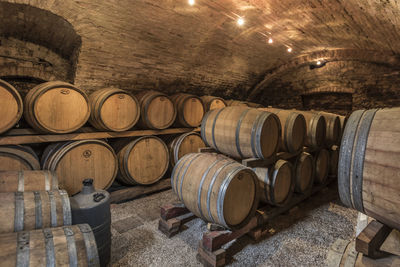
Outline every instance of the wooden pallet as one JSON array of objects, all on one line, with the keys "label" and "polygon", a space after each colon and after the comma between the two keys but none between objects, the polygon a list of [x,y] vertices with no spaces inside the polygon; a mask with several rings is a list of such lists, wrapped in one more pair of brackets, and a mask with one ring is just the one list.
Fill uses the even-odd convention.
[{"label": "wooden pallet", "polygon": [[131,187],[125,186],[111,187],[109,190],[110,193],[111,203],[119,203],[134,199],[142,196],[162,191],[166,190],[171,188],[171,182],[169,178],[161,180],[155,184],[147,186],[135,185],[137,186],[129,186]]},{"label": "wooden pallet", "polygon": [[200,131],[200,128],[173,128],[161,130],[136,130],[120,132],[103,132],[97,131],[90,127],[84,127],[73,133],[65,134],[42,134],[37,132],[32,129],[13,129],[4,134],[0,138],[0,145],[15,145],[39,143],[59,142],[66,141],[71,141],[93,139],[102,139],[117,138],[132,137],[156,135],[178,134],[183,133],[194,131]]},{"label": "wooden pallet", "polygon": [[[325,184],[319,185],[315,185],[311,191],[305,194],[299,194],[295,193],[288,205],[284,207],[275,207],[268,205],[263,206],[257,210],[255,216],[251,219],[247,225],[240,229],[232,231],[225,229],[210,230],[203,233],[203,237],[199,244],[197,258],[204,266],[224,266],[226,263],[226,250],[221,247],[226,244],[247,234],[255,240],[257,241],[264,237],[268,231],[265,229],[265,225],[270,221],[280,215],[292,209],[303,201],[327,186],[330,183],[336,179],[336,177],[330,177]],[[164,233],[167,237],[171,237],[181,232],[183,224],[197,217],[181,204],[171,204],[161,207],[161,217],[159,221],[159,230]]]}]

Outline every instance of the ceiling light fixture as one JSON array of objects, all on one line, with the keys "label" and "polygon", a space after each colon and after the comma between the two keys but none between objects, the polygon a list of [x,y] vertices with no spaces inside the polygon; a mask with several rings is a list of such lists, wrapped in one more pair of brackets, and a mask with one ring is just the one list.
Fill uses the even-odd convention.
[{"label": "ceiling light fixture", "polygon": [[320,66],[322,63],[319,59],[316,63],[316,65]]},{"label": "ceiling light fixture", "polygon": [[290,47],[288,47],[287,51],[290,53],[294,50]]},{"label": "ceiling light fixture", "polygon": [[244,25],[245,22],[243,18],[239,17],[237,21],[237,24],[240,26]]},{"label": "ceiling light fixture", "polygon": [[272,44],[273,43],[273,39],[271,38],[269,38],[268,41],[269,44]]},{"label": "ceiling light fixture", "polygon": [[193,6],[195,4],[195,0],[188,0],[188,4],[191,6]]}]

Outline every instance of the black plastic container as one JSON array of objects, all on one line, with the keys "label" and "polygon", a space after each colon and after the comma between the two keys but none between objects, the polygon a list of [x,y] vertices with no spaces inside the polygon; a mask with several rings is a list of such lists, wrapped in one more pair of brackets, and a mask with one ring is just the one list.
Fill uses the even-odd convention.
[{"label": "black plastic container", "polygon": [[107,266],[110,260],[111,248],[111,224],[110,201],[110,196],[108,192],[103,190],[96,190],[93,185],[93,179],[85,179],[83,182],[83,187],[81,192],[70,198],[72,217],[72,224],[79,224],[86,223],[90,225],[94,234],[97,245],[101,266]]}]

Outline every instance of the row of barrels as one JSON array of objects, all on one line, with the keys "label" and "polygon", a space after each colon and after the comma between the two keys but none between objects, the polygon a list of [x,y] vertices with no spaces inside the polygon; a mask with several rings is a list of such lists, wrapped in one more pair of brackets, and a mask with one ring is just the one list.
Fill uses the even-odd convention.
[{"label": "row of barrels", "polygon": [[37,154],[28,146],[0,146],[0,171],[37,170],[41,169],[54,171],[58,175],[60,188],[65,189],[71,196],[81,190],[81,184],[84,179],[90,177],[94,179],[95,188],[104,189],[110,187],[116,177],[122,184],[133,185],[139,184],[146,185],[153,184],[162,178],[170,167],[174,165],[182,156],[190,152],[197,152],[199,148],[205,146],[199,134],[194,131],[180,135],[168,136],[160,138],[155,136],[148,136],[118,140],[110,144],[102,140],[87,140],[63,142],[51,144],[44,149],[40,162]]},{"label": "row of barrels", "polygon": [[204,116],[201,127],[201,132],[203,140],[207,146],[211,147],[220,152],[229,156],[240,159],[251,158],[260,158],[265,159],[270,157],[279,151],[283,152],[296,153],[302,150],[304,146],[317,150],[339,144],[341,139],[342,133],[341,119],[345,120],[338,115],[324,112],[310,111],[289,110],[270,108],[252,108],[240,106],[211,110]]},{"label": "row of barrels", "polygon": [[241,228],[251,219],[260,202],[280,207],[287,205],[294,194],[306,194],[310,193],[314,184],[324,184],[329,174],[333,176],[337,174],[338,158],[338,147],[334,147],[330,150],[323,149],[313,153],[302,152],[298,156],[288,160],[280,159],[267,168],[249,168],[226,156],[215,153],[190,153],[181,158],[175,166],[171,175],[171,182],[172,188],[182,203],[193,213],[206,221],[215,223],[231,229]]},{"label": "row of barrels", "polygon": [[[39,132],[48,133],[68,133],[73,132],[82,127],[87,121],[98,130],[109,131],[126,131],[137,125],[144,129],[165,129],[173,125],[177,127],[199,127],[204,114],[209,110],[221,108],[230,105],[249,105],[235,100],[225,101],[220,97],[206,96],[200,97],[193,95],[181,93],[169,96],[157,91],[142,91],[136,94],[132,94],[124,90],[113,88],[106,88],[98,90],[88,96],[84,91],[69,83],[54,81],[40,84],[30,90],[23,101],[17,90],[7,82],[0,80],[0,113],[2,117],[0,124],[0,134],[15,126],[23,114],[28,124]],[[253,107],[259,105],[252,103]]]}]

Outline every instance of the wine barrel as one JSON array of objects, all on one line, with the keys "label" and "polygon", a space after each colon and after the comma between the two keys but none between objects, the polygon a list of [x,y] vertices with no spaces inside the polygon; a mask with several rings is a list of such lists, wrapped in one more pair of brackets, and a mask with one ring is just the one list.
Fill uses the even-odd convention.
[{"label": "wine barrel", "polygon": [[310,154],[306,152],[302,152],[299,156],[297,156],[294,162],[295,184],[295,192],[304,194],[310,192],[314,182],[314,160],[311,154]]},{"label": "wine barrel", "polygon": [[305,145],[314,149],[316,149],[320,148],[324,146],[326,142],[326,123],[325,118],[321,115],[308,111],[300,111],[296,110],[296,112],[301,113],[304,117],[306,119],[307,131],[307,136],[305,141]]},{"label": "wine barrel", "polygon": [[59,178],[59,187],[66,190],[70,195],[74,195],[80,191],[83,180],[89,177],[94,180],[95,188],[106,189],[110,186],[116,177],[118,166],[117,158],[112,148],[106,142],[99,140],[83,140],[81,141],[73,141],[53,144],[47,147],[44,152],[42,158],[42,163],[43,169],[54,171]]},{"label": "wine barrel", "polygon": [[257,178],[254,171],[222,155],[207,153],[190,153],[181,158],[175,166],[171,176],[171,183],[174,191],[187,208],[197,216],[206,221],[222,225],[228,228],[234,229],[239,228],[246,224],[252,217],[258,205],[258,191]]},{"label": "wine barrel", "polygon": [[194,153],[198,152],[199,148],[202,148],[206,146],[203,141],[199,133],[194,132],[190,132],[178,136],[172,139],[172,141],[168,142],[168,146],[170,153],[170,163],[172,167],[178,162],[180,158],[189,153]]},{"label": "wine barrel", "polygon": [[240,106],[249,107],[249,106],[246,102],[237,100],[227,100],[225,101],[228,106]]},{"label": "wine barrel", "polygon": [[329,147],[333,145],[338,145],[340,142],[341,134],[342,130],[341,129],[341,125],[339,115],[331,113],[323,112],[317,112],[317,114],[321,115],[325,118],[326,124],[326,145]]},{"label": "wine barrel", "polygon": [[330,152],[330,159],[329,170],[329,174],[333,176],[337,176],[338,172],[339,151],[339,147],[337,146],[332,146],[332,147],[329,152]]},{"label": "wine barrel", "polygon": [[283,160],[278,160],[274,165],[269,168],[253,168],[258,178],[261,191],[260,198],[264,203],[268,203],[275,206],[285,206],[290,200],[293,194],[294,190],[293,166],[290,162]]},{"label": "wine barrel", "polygon": [[42,83],[29,91],[25,98],[24,112],[24,116],[26,120],[32,127],[41,132],[48,133],[70,133],[82,127],[87,121],[90,115],[90,108],[88,96],[84,92],[73,85],[68,83],[57,81]]},{"label": "wine barrel", "polygon": [[154,91],[143,91],[135,95],[138,100],[140,104],[140,113],[139,126],[143,128],[150,129],[165,129],[169,127],[174,123],[176,116],[176,109],[174,104],[168,96],[162,93]]},{"label": "wine barrel", "polygon": [[250,107],[255,108],[264,108],[264,106],[258,103],[250,102],[246,101],[245,103]]},{"label": "wine barrel", "polygon": [[236,158],[267,158],[273,155],[277,150],[281,133],[281,125],[277,116],[272,113],[260,110],[243,107],[228,107],[221,109],[209,111],[205,116],[202,123],[201,130],[202,138],[206,145],[211,147],[218,151]]},{"label": "wine barrel", "polygon": [[188,127],[197,127],[200,125],[205,112],[204,109],[203,103],[200,97],[188,94],[179,93],[171,96],[171,99],[174,103],[177,109],[177,113],[176,124],[177,126]]},{"label": "wine barrel", "polygon": [[202,96],[201,99],[204,105],[204,111],[207,112],[210,110],[223,108],[227,106],[225,100],[219,97],[211,96]]},{"label": "wine barrel", "polygon": [[0,125],[0,134],[5,132],[14,126],[20,119],[22,115],[23,111],[23,102],[21,97],[19,93],[13,86],[6,82],[0,79],[0,112],[1,116]]},{"label": "wine barrel", "polygon": [[278,116],[279,119],[282,126],[281,141],[280,150],[292,153],[296,153],[302,149],[304,144],[305,139],[307,132],[307,127],[305,119],[303,115],[292,110],[287,110],[272,108],[263,108],[259,110],[271,112]]},{"label": "wine barrel", "polygon": [[400,155],[399,145],[400,135],[400,108],[394,108],[390,109],[383,109],[361,110],[353,112],[349,119],[345,129],[341,144],[339,155],[339,167],[338,178],[340,198],[346,206],[353,208],[370,216],[389,226],[400,230],[400,173],[399,169]]},{"label": "wine barrel", "polygon": [[91,94],[89,98],[92,111],[89,120],[93,127],[99,130],[112,131],[119,132],[128,130],[136,124],[140,116],[140,108],[137,99],[132,95],[126,91],[115,88],[104,88]]},{"label": "wine barrel", "polygon": [[159,138],[155,136],[146,136],[138,138],[118,141],[114,146],[116,150],[119,164],[118,176],[117,180],[128,185],[137,185],[135,184],[147,185],[154,184],[162,178],[168,169],[169,161],[169,153],[168,148],[164,142]]},{"label": "wine barrel", "polygon": [[58,188],[58,179],[55,173],[50,171],[44,170],[39,171],[0,171],[0,192],[10,192],[39,191],[44,190],[42,191],[57,190]]},{"label": "wine barrel", "polygon": [[349,116],[339,116],[339,118],[341,126],[341,138],[342,138],[345,127],[349,118]]},{"label": "wine barrel", "polygon": [[9,171],[40,170],[40,165],[39,160],[37,156],[33,150],[29,147],[25,146],[0,146],[0,171]]},{"label": "wine barrel", "polygon": [[26,231],[15,233],[6,233],[0,235],[0,258],[2,266],[59,266],[86,266],[95,267],[99,266],[99,259],[95,240],[90,226],[86,224],[80,224],[78,225],[67,226],[40,230]]},{"label": "wine barrel", "polygon": [[317,152],[316,152],[314,156],[315,158],[315,181],[320,184],[322,184],[326,182],[328,176],[329,170],[330,160],[329,155],[330,157],[328,150],[324,149],[322,149]]},{"label": "wine barrel", "polygon": [[3,214],[0,218],[0,233],[14,232],[67,225],[71,225],[71,210],[68,195],[65,190],[54,190],[52,191],[41,191],[19,192],[14,192],[0,193],[0,214]]}]

